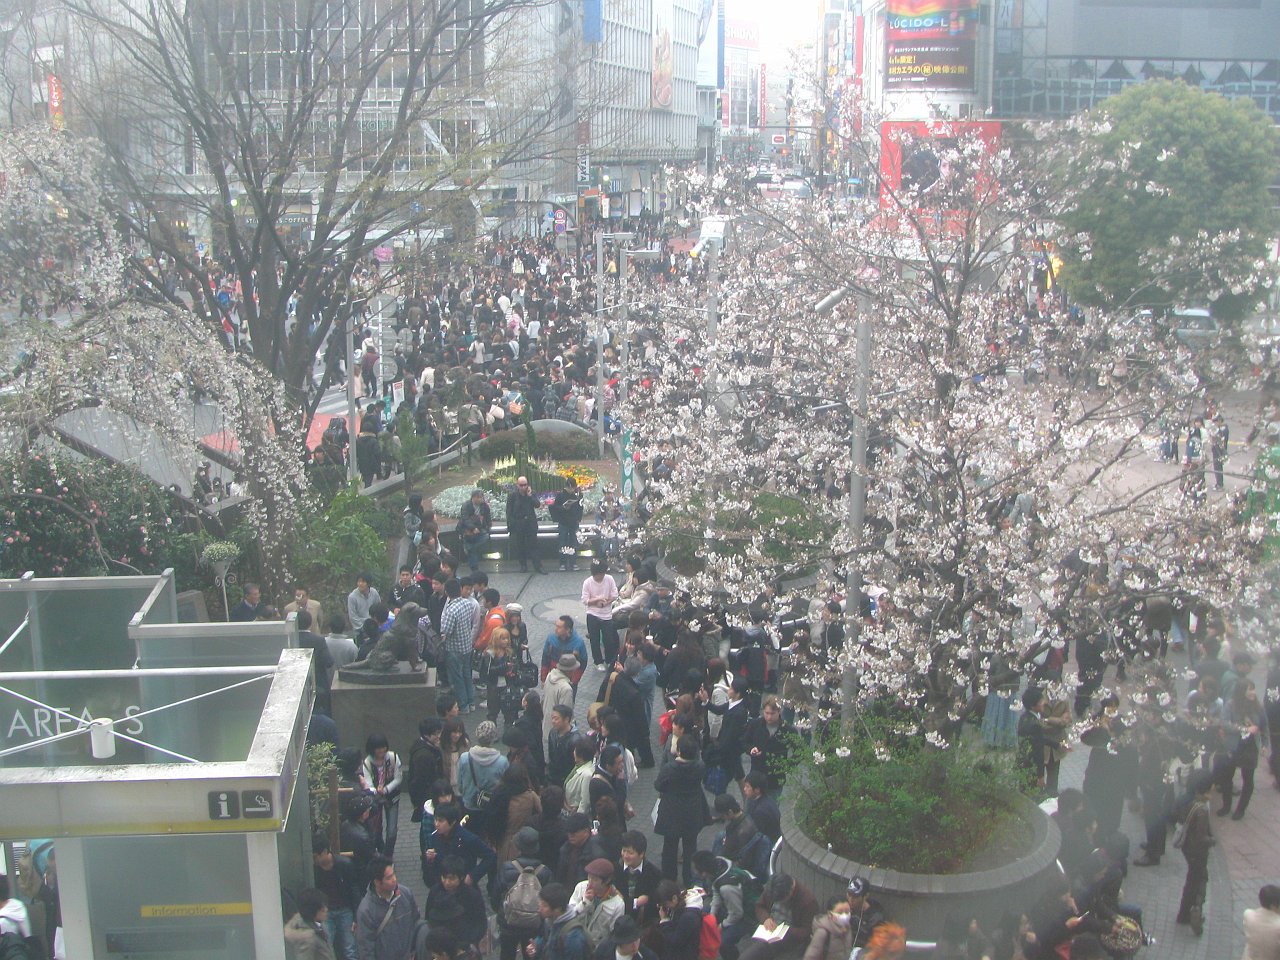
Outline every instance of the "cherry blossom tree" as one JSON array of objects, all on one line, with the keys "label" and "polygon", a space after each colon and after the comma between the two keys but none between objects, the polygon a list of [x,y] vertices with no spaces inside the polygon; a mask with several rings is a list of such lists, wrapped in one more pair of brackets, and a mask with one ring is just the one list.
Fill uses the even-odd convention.
[{"label": "cherry blossom tree", "polygon": [[[701,570],[680,577],[696,599],[743,610],[768,582],[809,572],[838,585],[850,571],[885,590],[877,617],[855,645],[831,652],[831,673],[857,677],[843,694],[861,704],[889,697],[914,710],[929,737],[946,742],[983,693],[997,663],[1025,673],[1039,654],[1081,637],[1103,638],[1109,657],[1142,641],[1145,605],[1156,598],[1227,609],[1277,518],[1267,513],[1242,523],[1234,496],[1206,496],[1204,471],[1150,465],[1162,433],[1205,409],[1213,371],[1232,376],[1232,355],[1209,350],[1201,357],[1120,312],[1073,309],[1036,287],[1036,257],[1054,237],[1057,212],[1071,202],[1055,173],[1073,138],[1050,128],[973,136],[960,125],[928,143],[904,134],[890,146],[904,154],[929,153],[901,183],[883,180],[880,198],[860,209],[827,200],[766,200],[731,176],[693,180],[703,211],[734,214],[738,237],[708,270],[704,281],[650,290],[646,310],[632,306],[630,334],[644,342],[645,379],[633,384],[621,416],[634,430],[638,460],[673,465],[649,478],[654,515],[643,535],[695,558]],[[852,438],[867,430],[865,525],[853,530],[847,519]],[[868,319],[871,335],[865,420],[859,416],[857,321]],[[718,322],[704,323],[706,289],[714,288]],[[853,143],[873,169],[883,169],[872,145]]]},{"label": "cherry blossom tree", "polygon": [[0,269],[12,294],[7,309],[18,308],[22,294],[38,293],[43,303],[57,305],[60,311],[43,317],[23,311],[3,329],[3,351],[17,360],[0,373],[0,424],[9,457],[25,457],[42,437],[56,436],[59,416],[93,407],[196,454],[199,440],[189,413],[193,396],[199,395],[218,405],[238,446],[234,462],[247,484],[247,520],[257,534],[264,574],[270,582],[284,582],[288,573],[290,536],[309,494],[299,458],[298,420],[280,385],[249,359],[226,351],[192,312],[138,298],[138,279],[129,272],[129,249],[116,228],[112,199],[104,188],[100,156],[90,142],[40,126],[6,131],[0,137]]}]

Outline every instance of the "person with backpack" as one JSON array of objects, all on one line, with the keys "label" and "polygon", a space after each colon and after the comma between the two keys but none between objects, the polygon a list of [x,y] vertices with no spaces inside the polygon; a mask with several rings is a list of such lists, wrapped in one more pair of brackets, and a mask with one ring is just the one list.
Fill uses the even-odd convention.
[{"label": "person with backpack", "polygon": [[761,833],[751,817],[743,812],[737,800],[727,793],[716,798],[714,808],[716,817],[725,822],[725,831],[715,842],[713,849],[752,874],[763,879],[767,876],[770,847],[767,837]]},{"label": "person with backpack", "polygon": [[554,882],[543,886],[539,896],[539,911],[543,921],[542,933],[525,947],[525,956],[531,960],[590,960],[593,949],[588,940],[581,911],[571,903],[569,890],[562,884]]},{"label": "person with backpack", "polygon": [[666,878],[658,885],[657,896],[659,918],[658,931],[662,945],[660,952],[661,960],[699,960],[704,915],[699,907],[692,907],[687,904],[685,894],[675,881]]},{"label": "person with backpack", "polygon": [[536,828],[525,826],[515,834],[514,843],[518,853],[515,859],[503,863],[499,868],[493,890],[493,902],[500,932],[499,949],[499,960],[513,960],[537,934],[543,924],[539,908],[540,896],[543,888],[554,882],[554,875],[539,857],[540,838]]},{"label": "person with backpack", "polygon": [[486,828],[484,822],[490,800],[510,762],[494,745],[497,739],[496,725],[492,721],[484,720],[478,726],[476,732],[476,744],[460,757],[458,767],[458,785],[464,806],[471,818],[471,825],[483,834]]},{"label": "person with backpack", "polygon": [[720,955],[725,960],[736,960],[740,940],[754,928],[755,907],[763,889],[763,882],[725,858],[708,851],[698,851],[694,856],[694,873],[703,887],[711,891],[712,897],[708,913],[719,921],[721,933]]}]

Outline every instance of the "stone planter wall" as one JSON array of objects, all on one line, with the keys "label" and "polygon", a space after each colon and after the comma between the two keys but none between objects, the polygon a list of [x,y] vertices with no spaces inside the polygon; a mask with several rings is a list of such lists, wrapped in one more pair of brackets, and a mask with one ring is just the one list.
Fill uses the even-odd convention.
[{"label": "stone planter wall", "polygon": [[1029,800],[1021,799],[1027,819],[1035,829],[1031,850],[1025,857],[999,868],[963,874],[910,874],[865,866],[827,851],[800,831],[794,817],[795,796],[789,796],[782,809],[782,843],[778,856],[777,869],[796,878],[814,893],[820,905],[830,896],[844,895],[849,878],[862,875],[873,884],[872,896],[881,902],[891,919],[904,925],[911,940],[936,940],[948,916],[954,913],[978,916],[991,925],[1009,911],[1030,909],[1043,894],[1054,875],[1060,872],[1056,862],[1061,842],[1058,826]]}]

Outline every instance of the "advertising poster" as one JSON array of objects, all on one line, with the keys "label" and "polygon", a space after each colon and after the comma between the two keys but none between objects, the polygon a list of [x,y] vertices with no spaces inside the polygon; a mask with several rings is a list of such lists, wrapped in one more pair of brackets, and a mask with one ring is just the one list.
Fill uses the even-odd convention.
[{"label": "advertising poster", "polygon": [[979,17],[977,0],[886,0],[886,86],[890,89],[971,90],[975,87],[976,40]]},{"label": "advertising poster", "polygon": [[673,0],[653,0],[653,51],[651,97],[651,108],[658,110],[671,111],[674,104],[674,29]]}]

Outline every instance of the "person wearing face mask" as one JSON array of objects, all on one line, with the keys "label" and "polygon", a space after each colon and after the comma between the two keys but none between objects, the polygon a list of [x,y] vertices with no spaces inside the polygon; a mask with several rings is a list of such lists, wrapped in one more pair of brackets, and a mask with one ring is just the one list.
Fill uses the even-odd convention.
[{"label": "person wearing face mask", "polygon": [[845,897],[831,897],[826,905],[826,912],[814,919],[812,936],[802,960],[847,960],[852,948],[851,916],[849,903]]}]

